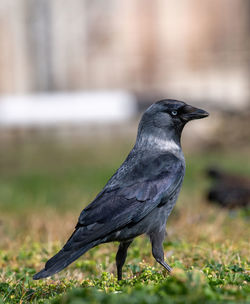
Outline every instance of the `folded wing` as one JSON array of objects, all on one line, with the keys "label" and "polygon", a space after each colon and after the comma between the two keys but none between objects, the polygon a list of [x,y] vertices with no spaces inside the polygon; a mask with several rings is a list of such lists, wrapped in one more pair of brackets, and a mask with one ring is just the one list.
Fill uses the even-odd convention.
[{"label": "folded wing", "polygon": [[[166,203],[178,191],[183,179],[184,173],[184,166],[182,162],[172,154],[164,154],[146,159],[137,157],[138,161],[135,162],[128,157],[124,164],[111,179],[103,190],[90,205],[85,208],[81,213],[77,224],[75,230],[65,245],[57,254],[47,261],[45,267],[32,278],[38,279],[50,276],[62,270],[91,248],[102,242],[111,233],[121,229],[128,225],[136,224],[161,204]],[[136,164],[130,167],[130,163]]]},{"label": "folded wing", "polygon": [[[128,225],[132,225],[138,222],[146,216],[164,200],[165,202],[176,194],[182,182],[184,174],[184,165],[179,159],[172,154],[166,153],[150,159],[141,159],[124,175],[122,180],[118,180],[117,184],[109,185],[102,191],[92,203],[83,210],[79,218],[75,233],[72,236],[72,241],[88,243],[94,241],[107,235]],[[111,178],[115,181],[116,174]]]}]

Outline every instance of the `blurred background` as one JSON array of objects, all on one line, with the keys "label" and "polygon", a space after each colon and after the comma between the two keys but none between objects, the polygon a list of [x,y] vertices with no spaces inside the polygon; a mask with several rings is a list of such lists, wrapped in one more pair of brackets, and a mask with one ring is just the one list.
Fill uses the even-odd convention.
[{"label": "blurred background", "polygon": [[[204,173],[208,167],[214,166],[246,177],[250,175],[249,149],[250,129],[249,125],[250,113],[250,2],[246,0],[211,0],[207,1],[191,0],[168,1],[132,0],[121,1],[111,0],[21,0],[15,1],[1,0],[0,5],[0,210],[0,246],[13,246],[10,240],[34,235],[34,239],[47,241],[64,240],[71,230],[81,209],[95,196],[129,152],[135,139],[139,117],[148,105],[162,98],[179,99],[203,108],[211,113],[209,118],[188,124],[183,135],[183,147],[187,161],[187,172],[182,196],[173,218],[181,225],[172,230],[172,234],[190,237],[182,228],[183,224],[204,222],[208,224],[203,230],[203,237],[207,233],[214,239],[213,230],[209,231],[210,215],[217,222],[218,209],[206,205],[206,193],[209,183]],[[216,231],[226,217],[223,210],[219,221],[214,224]],[[203,218],[193,214],[194,204]],[[235,239],[238,231],[235,227]],[[61,217],[63,212],[65,221]]]},{"label": "blurred background", "polygon": [[[139,112],[158,99],[165,98],[179,99],[202,106],[216,114],[209,119],[193,126],[187,136],[194,132],[196,136],[202,137],[205,144],[218,143],[222,138],[213,138],[213,134],[218,135],[218,128],[223,134],[228,132],[233,143],[236,136],[244,139],[249,135],[248,128],[241,122],[249,117],[250,31],[250,3],[246,0],[199,1],[195,0],[168,1],[132,0],[125,1],[105,0],[75,0],[71,1],[27,0],[12,1],[2,0],[0,7],[0,138],[4,140],[11,138],[18,139],[31,133],[43,133],[68,135],[72,136],[82,134],[91,136],[111,132],[110,126],[116,125],[115,132],[135,134]],[[223,125],[221,114],[230,115],[230,127]],[[136,120],[135,124],[127,123],[128,119]],[[193,143],[189,137],[187,141],[193,148]]]}]

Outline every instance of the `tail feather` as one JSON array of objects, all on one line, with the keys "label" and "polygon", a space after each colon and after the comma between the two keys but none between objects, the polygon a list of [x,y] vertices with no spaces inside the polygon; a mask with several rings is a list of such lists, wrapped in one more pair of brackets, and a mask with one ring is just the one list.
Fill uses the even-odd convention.
[{"label": "tail feather", "polygon": [[45,268],[40,271],[33,276],[33,279],[36,280],[48,277],[53,275],[57,273],[65,268],[70,264],[73,262],[87,251],[98,244],[97,242],[92,242],[82,247],[77,249],[73,248],[68,250],[63,249],[59,251],[56,255],[49,259],[45,265]]}]

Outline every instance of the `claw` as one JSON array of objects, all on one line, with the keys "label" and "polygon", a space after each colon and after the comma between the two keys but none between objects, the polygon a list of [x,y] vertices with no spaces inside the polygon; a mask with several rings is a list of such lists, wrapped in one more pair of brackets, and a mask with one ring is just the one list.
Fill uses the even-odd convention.
[{"label": "claw", "polygon": [[159,261],[159,262],[169,273],[173,270],[172,269],[165,261]]}]

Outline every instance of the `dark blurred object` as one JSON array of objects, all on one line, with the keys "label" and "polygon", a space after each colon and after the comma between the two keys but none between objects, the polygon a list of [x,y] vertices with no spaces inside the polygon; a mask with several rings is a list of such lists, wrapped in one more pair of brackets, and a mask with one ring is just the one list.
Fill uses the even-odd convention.
[{"label": "dark blurred object", "polygon": [[207,174],[214,182],[207,194],[207,199],[212,202],[219,204],[223,207],[230,208],[235,208],[246,207],[250,205],[250,179],[248,178],[237,175],[232,175],[225,172],[217,168],[213,167],[207,169]]}]

